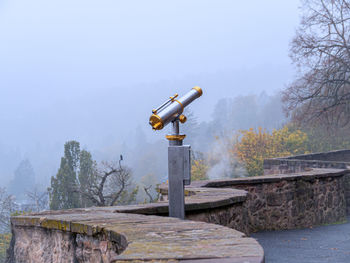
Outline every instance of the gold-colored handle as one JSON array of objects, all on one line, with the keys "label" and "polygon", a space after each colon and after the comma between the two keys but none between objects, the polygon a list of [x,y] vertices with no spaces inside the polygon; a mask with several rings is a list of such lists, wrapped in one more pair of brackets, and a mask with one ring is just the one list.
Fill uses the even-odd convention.
[{"label": "gold-colored handle", "polygon": [[178,96],[177,92],[173,97],[170,97],[170,100],[172,101],[176,100],[174,99],[178,97]]}]

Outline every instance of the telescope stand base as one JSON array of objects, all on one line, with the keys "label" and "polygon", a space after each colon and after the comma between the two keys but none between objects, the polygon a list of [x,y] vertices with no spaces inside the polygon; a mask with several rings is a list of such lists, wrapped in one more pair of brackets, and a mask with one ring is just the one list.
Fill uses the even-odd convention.
[{"label": "telescope stand base", "polygon": [[168,194],[169,204],[169,217],[175,217],[181,219],[185,219],[185,209],[184,186],[184,158],[183,151],[178,151],[180,147],[174,146],[168,146],[168,162],[169,190]]}]

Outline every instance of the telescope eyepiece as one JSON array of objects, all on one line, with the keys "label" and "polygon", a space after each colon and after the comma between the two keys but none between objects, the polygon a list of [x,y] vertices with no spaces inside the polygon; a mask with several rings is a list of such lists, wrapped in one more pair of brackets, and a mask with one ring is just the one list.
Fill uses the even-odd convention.
[{"label": "telescope eyepiece", "polygon": [[203,92],[201,88],[199,86],[195,86],[193,89],[197,91],[199,92],[197,93],[201,94],[198,96],[202,96]]}]

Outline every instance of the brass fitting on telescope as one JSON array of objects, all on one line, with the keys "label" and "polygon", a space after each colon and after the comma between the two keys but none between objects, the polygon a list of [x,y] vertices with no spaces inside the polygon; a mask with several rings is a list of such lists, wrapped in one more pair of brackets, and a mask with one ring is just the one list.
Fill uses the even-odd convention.
[{"label": "brass fitting on telescope", "polygon": [[149,124],[151,125],[154,130],[161,130],[164,126],[163,120],[156,114],[152,114],[150,118]]},{"label": "brass fitting on telescope", "polygon": [[176,97],[177,99],[178,95],[177,92],[174,96],[170,97],[169,97],[171,101],[174,101]]},{"label": "brass fitting on telescope", "polygon": [[197,91],[200,95],[200,97],[203,93],[202,89],[198,86],[194,86],[196,87],[191,88]]},{"label": "brass fitting on telescope", "polygon": [[185,135],[167,135],[164,137],[170,141],[180,141],[185,140],[183,139],[187,136]]},{"label": "brass fitting on telescope", "polygon": [[187,121],[187,117],[186,116],[182,114],[183,115],[178,116],[180,117],[178,118],[181,123],[185,123]]}]

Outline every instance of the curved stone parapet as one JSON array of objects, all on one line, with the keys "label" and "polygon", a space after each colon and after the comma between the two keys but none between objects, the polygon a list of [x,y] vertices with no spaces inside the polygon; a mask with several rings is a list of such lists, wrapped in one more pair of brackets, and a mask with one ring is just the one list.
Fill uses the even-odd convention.
[{"label": "curved stone parapet", "polygon": [[[284,157],[268,159],[264,159],[264,174],[268,175],[275,174],[284,174],[300,172],[307,170],[311,168],[323,168],[346,169],[350,169],[350,149],[339,150],[326,152],[306,154],[293,156]],[[347,213],[350,214],[350,174],[347,174],[344,181],[345,185],[345,192],[347,207]]]},{"label": "curved stone parapet", "polygon": [[[186,187],[187,193],[191,193],[185,198],[186,218],[188,219],[223,225],[243,232],[247,234],[263,230],[277,230],[307,227],[345,221],[346,219],[345,176],[349,175],[349,170],[343,169],[311,169],[293,174],[269,175],[250,177],[193,182],[190,186]],[[115,207],[116,211],[132,213],[161,215],[167,214],[167,201],[154,204]],[[163,195],[167,195],[168,187],[164,184],[160,186],[160,191]]]},{"label": "curved stone parapet", "polygon": [[244,178],[240,178],[229,180],[219,180],[208,182],[205,187],[221,187],[239,189],[245,189],[248,193],[247,198],[244,204],[244,208],[247,218],[245,221],[250,232],[254,232],[268,230],[280,230],[311,227],[324,224],[337,223],[346,221],[346,211],[345,178],[349,172],[348,170],[334,169],[311,169],[297,174],[270,175]]},{"label": "curved stone parapet", "polygon": [[80,209],[50,212],[13,217],[11,221],[13,234],[11,258],[13,262],[105,262],[143,262],[147,261],[158,262],[174,262],[186,260],[186,262],[240,262],[261,263],[265,260],[263,250],[256,240],[247,237],[241,232],[218,225],[164,217],[121,213],[117,213],[111,208],[92,208],[90,209]]},{"label": "curved stone parapet", "polygon": [[[206,181],[199,181],[197,182],[193,182],[193,185],[186,187],[185,195],[185,203],[186,219],[217,224],[229,227],[247,234],[251,233],[247,220],[247,214],[244,208],[244,204],[247,198],[248,192],[243,190],[226,188],[217,188],[205,187]],[[168,201],[157,202],[157,203],[114,207],[115,211],[121,213],[132,213],[150,215],[155,215],[168,216]],[[163,185],[158,189],[166,198],[167,194],[167,185]]]}]

